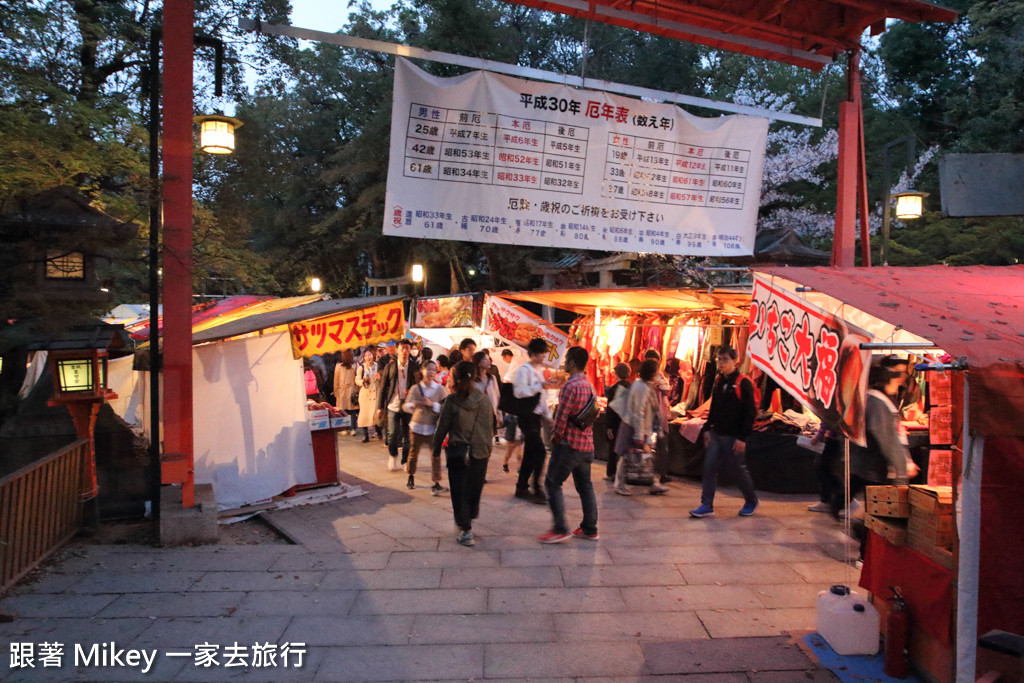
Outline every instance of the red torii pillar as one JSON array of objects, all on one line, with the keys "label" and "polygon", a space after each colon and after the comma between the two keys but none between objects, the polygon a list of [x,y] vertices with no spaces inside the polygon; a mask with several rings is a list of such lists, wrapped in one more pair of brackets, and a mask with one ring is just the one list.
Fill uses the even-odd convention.
[{"label": "red torii pillar", "polygon": [[856,50],[850,53],[848,63],[847,100],[840,103],[839,118],[838,186],[835,225],[831,265],[838,267],[853,267],[855,263],[856,237],[856,220],[859,209],[861,220],[862,266],[870,266],[870,243],[864,147],[863,112],[860,71],[860,51]]},{"label": "red torii pillar", "polygon": [[[184,456],[190,471],[194,463],[193,426],[192,342],[192,269],[193,94],[194,0],[166,0],[164,4],[163,40],[163,180],[162,184],[163,216],[163,393],[164,453]],[[194,486],[190,476],[182,486],[183,508],[194,507]]]}]

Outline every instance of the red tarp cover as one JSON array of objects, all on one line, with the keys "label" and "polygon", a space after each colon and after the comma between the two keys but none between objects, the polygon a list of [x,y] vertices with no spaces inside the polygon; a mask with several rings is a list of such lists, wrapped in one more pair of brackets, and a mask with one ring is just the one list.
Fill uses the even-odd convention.
[{"label": "red tarp cover", "polygon": [[[192,322],[193,326],[232,311],[276,298],[268,295],[235,295],[219,300],[212,304],[205,303],[192,306]],[[131,338],[138,340],[149,340],[149,325],[145,324],[131,332]],[[158,323],[158,330],[162,330],[162,317]]]},{"label": "red tarp cover", "polygon": [[908,547],[894,545],[874,532],[869,530],[859,585],[880,599],[888,599],[892,594],[889,586],[898,586],[906,600],[913,620],[926,632],[946,646],[951,646],[953,625],[952,621],[954,582],[952,571],[944,568]]},{"label": "red tarp cover", "polygon": [[[1024,483],[1024,440],[1003,438],[987,438],[984,444],[982,472],[981,519],[981,536],[978,587],[978,634],[984,633],[992,629],[1000,629],[1015,633],[1024,633],[1024,549],[1024,527],[1020,524],[1014,511],[1021,500],[1022,483]],[[965,468],[970,465],[965,455]]]},{"label": "red tarp cover", "polygon": [[975,266],[958,268],[941,266],[896,268],[892,267],[855,268],[766,268],[757,270],[770,276],[777,276],[814,289],[928,340],[955,357],[966,356],[968,364],[970,427],[983,436],[1024,436],[1024,272],[1024,265],[999,267]]}]

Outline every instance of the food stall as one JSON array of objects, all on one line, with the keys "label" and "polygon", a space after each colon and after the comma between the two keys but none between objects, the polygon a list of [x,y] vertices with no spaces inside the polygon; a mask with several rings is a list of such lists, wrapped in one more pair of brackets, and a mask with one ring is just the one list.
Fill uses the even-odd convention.
[{"label": "food stall", "polygon": [[[600,393],[615,381],[613,371],[616,363],[639,361],[647,349],[656,348],[665,360],[675,358],[679,360],[682,390],[673,410],[668,437],[670,473],[685,476],[701,476],[705,449],[698,438],[706,416],[706,403],[716,373],[714,354],[719,345],[732,345],[743,357],[748,335],[749,288],[737,287],[708,290],[660,288],[567,290],[502,293],[503,298],[550,306],[577,314],[568,331],[569,343],[583,345],[592,357],[587,376]],[[785,414],[780,410],[764,413],[748,445],[748,463],[756,488],[779,492],[809,492],[818,490],[814,473],[814,451],[798,445],[800,435],[816,430],[816,421],[792,411]],[[609,447],[602,414],[594,428],[596,458],[606,460]],[[756,371],[751,375],[757,385],[763,384],[765,377]],[[772,392],[767,392],[765,407],[770,407]]]},{"label": "food stall", "polygon": [[[271,498],[299,486],[338,482],[338,460],[334,430],[342,428],[342,421],[324,414],[324,407],[308,410],[303,383],[302,354],[328,352],[402,336],[405,332],[402,297],[335,299],[319,296],[245,300],[242,306],[233,305],[230,297],[216,305],[221,314],[209,316],[209,306],[198,312],[193,330],[193,411],[196,416],[217,415],[217,420],[195,419],[195,482],[212,483],[219,508],[232,509]],[[131,357],[110,362],[111,385],[122,398],[112,407],[129,423],[148,434],[149,396],[148,371],[134,370]]]},{"label": "food stall", "polygon": [[[906,492],[872,491],[867,502],[876,510],[891,503],[906,519],[879,514],[869,517],[868,543],[860,586],[872,593],[883,613],[889,585],[904,586],[912,620],[910,661],[932,681],[974,681],[991,667],[977,651],[977,637],[993,629],[1024,634],[1024,554],[1016,551],[1024,541],[1024,530],[1011,512],[1024,493],[1024,342],[1024,266],[955,268],[935,266],[919,268],[776,268],[760,270],[755,274],[765,296],[755,286],[755,303],[787,302],[798,308],[817,308],[842,321],[856,334],[867,333],[872,340],[934,357],[917,366],[924,373],[931,454],[929,477],[934,486],[912,487]],[[857,429],[856,402],[841,388],[842,376],[836,382],[835,416]],[[761,319],[765,333],[774,329],[776,342],[795,341],[793,325],[783,329],[782,315]],[[762,364],[781,381],[788,378],[774,358],[762,357]],[[811,364],[834,359],[829,353],[844,347],[829,345]],[[880,500],[882,494],[896,496],[892,501]],[[814,326],[816,344],[823,339]],[[945,477],[951,486],[937,485]]]}]

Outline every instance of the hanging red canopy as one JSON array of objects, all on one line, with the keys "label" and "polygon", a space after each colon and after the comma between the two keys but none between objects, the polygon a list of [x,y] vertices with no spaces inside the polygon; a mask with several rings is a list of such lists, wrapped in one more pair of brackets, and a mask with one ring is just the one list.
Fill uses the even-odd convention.
[{"label": "hanging red canopy", "polygon": [[818,70],[834,60],[840,54],[859,48],[861,36],[870,27],[873,36],[884,31],[886,18],[914,22],[951,22],[957,18],[956,11],[922,0],[588,0],[508,0],[512,3],[599,21],[632,29]]},{"label": "hanging red canopy", "polygon": [[955,358],[966,357],[968,363],[970,426],[984,436],[1005,436],[1024,437],[1024,345],[1024,265],[997,267],[983,266],[953,267],[797,268],[777,268],[757,269],[761,273],[786,279],[830,296],[871,315],[930,341]]}]

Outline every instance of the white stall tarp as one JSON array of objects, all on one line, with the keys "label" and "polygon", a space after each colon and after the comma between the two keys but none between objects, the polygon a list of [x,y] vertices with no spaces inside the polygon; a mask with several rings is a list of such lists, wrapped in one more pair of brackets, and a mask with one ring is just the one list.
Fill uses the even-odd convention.
[{"label": "white stall tarp", "polygon": [[285,332],[194,347],[193,365],[194,399],[195,482],[213,483],[218,505],[221,509],[238,507],[277,495],[295,485],[316,480],[311,435],[305,414],[305,399],[300,361],[291,359],[289,334]]}]

